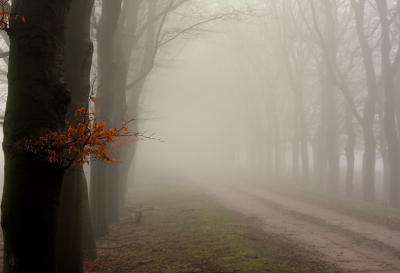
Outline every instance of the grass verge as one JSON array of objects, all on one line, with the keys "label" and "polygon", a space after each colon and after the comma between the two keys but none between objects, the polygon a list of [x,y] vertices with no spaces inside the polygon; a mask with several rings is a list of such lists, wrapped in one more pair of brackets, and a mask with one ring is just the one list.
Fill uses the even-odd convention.
[{"label": "grass verge", "polygon": [[[129,201],[128,207],[122,210],[120,223],[111,226],[110,236],[97,241],[99,260],[85,263],[85,272],[216,272],[305,272],[298,266],[294,265],[280,253],[276,251],[276,245],[270,243],[265,234],[253,227],[242,217],[223,208],[204,194],[200,189],[188,184],[181,178],[168,178],[168,182],[163,179],[153,179],[136,187],[134,196]],[[140,210],[142,214],[141,221],[137,223]]]}]

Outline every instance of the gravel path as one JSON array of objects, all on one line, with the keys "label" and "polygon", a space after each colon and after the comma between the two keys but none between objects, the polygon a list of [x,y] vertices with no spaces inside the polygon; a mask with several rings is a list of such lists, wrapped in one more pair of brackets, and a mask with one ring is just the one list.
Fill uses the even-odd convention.
[{"label": "gravel path", "polygon": [[[386,227],[355,219],[326,208],[322,208],[312,204],[290,198],[255,185],[247,184],[239,178],[234,178],[221,175],[209,176],[205,179],[201,179],[201,185],[206,192],[228,208],[258,220],[258,222],[264,230],[270,233],[287,236],[309,251],[323,254],[327,262],[332,263],[345,272],[400,272],[400,230],[391,230]],[[229,185],[224,181],[230,181]],[[205,185],[204,181],[208,181]]]}]

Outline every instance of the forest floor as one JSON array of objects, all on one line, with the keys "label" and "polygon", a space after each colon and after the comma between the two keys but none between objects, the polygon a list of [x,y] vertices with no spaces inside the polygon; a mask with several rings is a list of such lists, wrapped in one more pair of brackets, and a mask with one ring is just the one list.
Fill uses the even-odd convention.
[{"label": "forest floor", "polygon": [[[210,273],[219,272],[338,272],[333,265],[323,260],[322,256],[300,246],[285,236],[272,233],[268,233],[253,225],[253,218],[227,209],[208,196],[198,186],[188,183],[188,179],[182,176],[174,176],[163,174],[151,174],[140,180],[134,187],[135,191],[128,201],[128,206],[121,211],[121,223],[111,225],[110,236],[97,241],[98,251],[98,259],[92,262],[85,262],[85,272],[205,272]],[[142,212],[141,220],[137,223],[139,212]],[[316,255],[320,258],[315,259]]]},{"label": "forest floor", "polygon": [[322,260],[333,266],[329,270],[336,272],[400,272],[400,211],[378,205],[353,200],[343,197],[311,192],[292,187],[286,188],[276,185],[268,185],[247,176],[224,174],[215,174],[197,175],[198,185],[202,186],[207,194],[217,200],[227,208],[253,218],[253,223],[269,234],[279,235],[291,241],[301,248],[307,249],[311,260]]},{"label": "forest floor", "polygon": [[[127,206],[121,212],[121,222],[110,226],[110,236],[97,240],[98,252],[98,259],[94,261],[87,261],[84,266],[85,272],[208,272],[336,272],[400,272],[400,211],[383,206],[353,200],[337,195],[329,195],[293,187],[283,187],[277,184],[267,185],[259,179],[247,175],[215,173],[192,173],[191,177],[163,172],[153,173],[139,177],[128,200]],[[2,252],[0,252],[0,264],[2,264]],[[138,219],[140,211],[143,215]]]}]

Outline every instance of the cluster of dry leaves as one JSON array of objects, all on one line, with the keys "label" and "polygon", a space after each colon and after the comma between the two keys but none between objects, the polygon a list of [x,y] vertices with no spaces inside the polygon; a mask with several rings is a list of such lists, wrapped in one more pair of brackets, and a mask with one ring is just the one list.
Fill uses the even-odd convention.
[{"label": "cluster of dry leaves", "polygon": [[[119,142],[125,146],[127,142],[131,142],[138,138],[139,132],[133,134],[128,132],[125,121],[120,128],[113,128],[105,129],[106,123],[102,123],[96,115],[93,109],[89,110],[88,107],[83,107],[75,111],[76,122],[66,121],[66,129],[60,132],[55,132],[22,142],[18,143],[17,146],[38,155],[43,160],[52,163],[56,163],[63,164],[65,169],[72,165],[82,165],[89,162],[89,157],[92,156],[99,160],[107,162],[115,162],[115,159],[109,156],[107,150],[107,145],[111,143],[115,145]],[[93,93],[90,97],[90,101],[96,102]],[[121,138],[127,138],[123,142]]]}]

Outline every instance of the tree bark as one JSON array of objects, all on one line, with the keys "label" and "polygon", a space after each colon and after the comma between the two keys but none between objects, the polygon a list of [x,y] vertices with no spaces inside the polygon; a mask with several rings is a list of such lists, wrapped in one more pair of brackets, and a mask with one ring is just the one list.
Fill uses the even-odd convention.
[{"label": "tree bark", "polygon": [[[116,125],[121,124],[126,120],[131,118],[125,116],[127,112],[127,107],[126,88],[129,69],[129,62],[134,45],[130,44],[136,39],[124,39],[125,33],[135,33],[137,29],[139,7],[142,1],[135,1],[131,3],[129,2],[124,3],[119,22],[115,41],[114,58],[117,68],[117,74],[115,80],[115,93],[113,123]],[[127,190],[124,169],[130,167],[125,163],[124,153],[130,148],[122,147],[112,147],[110,151],[113,158],[115,158],[122,163],[110,165],[109,172],[110,189],[109,194],[108,215],[110,222],[116,222],[120,219],[115,217],[118,215],[117,210],[125,205]]]},{"label": "tree bark", "polygon": [[381,25],[381,40],[382,72],[384,80],[385,102],[384,122],[386,138],[388,147],[388,153],[390,178],[390,186],[389,205],[396,208],[400,206],[399,200],[400,186],[400,145],[396,123],[396,91],[394,83],[394,77],[395,77],[398,64],[396,62],[398,57],[396,54],[396,60],[392,65],[391,56],[391,52],[390,27],[390,23],[387,17],[388,13],[387,0],[380,0],[376,2],[379,14]]},{"label": "tree bark", "polygon": [[[139,77],[145,73],[152,65],[152,58],[154,54],[156,49],[155,44],[156,26],[155,22],[156,14],[156,9],[158,0],[147,0],[148,10],[146,23],[148,26],[146,30],[146,36],[144,48],[144,52],[141,64],[140,69],[137,76]],[[125,204],[125,197],[127,190],[128,187],[127,182],[129,167],[132,171],[132,165],[133,160],[137,147],[137,143],[133,142],[130,149],[125,153],[125,161],[124,165],[126,166],[122,171],[122,178],[120,183],[121,187],[120,196],[121,199],[120,206]],[[129,95],[128,102],[128,111],[137,117],[140,114],[138,113],[139,107],[139,100],[143,90],[145,83],[146,78],[144,78],[135,85]],[[134,120],[129,123],[129,130],[132,132],[139,132],[139,127],[138,120]],[[126,50],[131,52],[133,45],[131,45],[130,49]]]},{"label": "tree bark", "polygon": [[[102,12],[97,29],[98,61],[98,81],[99,87],[96,96],[95,110],[97,115],[102,118],[102,121],[106,123],[106,128],[110,128],[114,125],[112,123],[114,96],[116,66],[114,62],[114,45],[117,26],[121,10],[122,0],[103,0],[102,5]],[[108,179],[108,166],[100,161],[91,159],[90,206],[93,228],[95,239],[109,234],[108,225],[108,194],[109,182],[113,182]],[[115,217],[119,217],[117,214]]]},{"label": "tree bark", "polygon": [[[12,7],[9,33],[10,41],[9,74],[8,72],[9,87],[4,126],[4,138],[3,147],[5,159],[5,175],[3,196],[1,209],[2,225],[4,237],[4,261],[3,266],[4,272],[56,272],[56,247],[57,229],[59,217],[58,211],[64,170],[60,164],[53,164],[42,161],[32,153],[16,148],[17,143],[46,134],[62,130],[65,124],[64,119],[71,99],[70,94],[64,80],[64,59],[65,33],[68,11],[71,1],[57,1],[39,0],[35,1],[15,0]],[[26,22],[22,21],[20,17],[15,18],[14,14],[23,14]]]},{"label": "tree bark", "polygon": [[363,129],[364,145],[364,151],[362,167],[363,194],[365,201],[374,202],[375,198],[375,189],[374,185],[376,156],[376,143],[373,128],[375,116],[375,109],[377,98],[377,83],[374,62],[372,54],[373,51],[368,42],[368,38],[364,32],[364,24],[365,0],[363,0],[358,3],[354,0],[352,0],[351,3],[355,14],[357,35],[360,43],[364,60],[363,60],[366,73],[366,79],[368,95],[364,107],[364,113],[362,125]]},{"label": "tree bark", "polygon": [[[84,256],[88,256],[93,259],[97,256],[96,251],[88,252],[92,255],[84,255],[84,242],[86,243],[85,248],[93,248],[95,245],[91,225],[84,225],[85,217],[91,217],[83,212],[88,208],[87,182],[84,173],[83,166],[77,166],[71,166],[66,172],[64,176],[61,195],[60,212],[60,227],[58,233],[58,240],[57,245],[58,257],[57,266],[58,272],[83,272],[83,262]],[[72,0],[70,11],[68,16],[65,53],[66,59],[65,67],[66,81],[71,91],[72,100],[67,117],[70,121],[69,125],[74,125],[79,122],[74,115],[76,109],[87,106],[88,98],[90,91],[90,73],[92,61],[93,49],[93,44],[90,39],[90,18],[94,0]],[[85,227],[90,230],[84,230]]]},{"label": "tree bark", "polygon": [[383,189],[383,193],[385,201],[389,200],[390,191],[389,178],[389,168],[388,155],[386,138],[384,124],[383,115],[384,117],[384,100],[383,96],[379,96],[378,105],[379,128],[379,143],[380,153],[382,160],[383,173],[382,175]]},{"label": "tree bark", "polygon": [[268,124],[267,128],[265,144],[266,148],[265,152],[266,154],[266,171],[267,169],[266,178],[267,182],[272,182],[274,175],[274,159],[273,161],[274,156],[273,145],[274,135],[274,131],[272,118],[269,114],[267,120]]},{"label": "tree bark", "polygon": [[274,139],[273,143],[274,145],[274,154],[275,176],[275,180],[280,181],[282,177],[282,156],[281,152],[282,148],[281,149],[282,144],[281,135],[281,129],[280,120],[277,111],[277,102],[275,92],[275,90],[270,90],[271,96],[270,102],[270,106],[273,124],[274,135]]},{"label": "tree bark", "polygon": [[301,92],[301,93],[297,95],[301,98],[299,98],[298,106],[299,108],[298,112],[299,116],[299,125],[301,150],[302,174],[302,182],[303,186],[307,187],[309,184],[309,163],[308,144],[307,135],[308,133],[306,121],[306,114],[304,108],[303,100],[302,96],[303,92]]},{"label": "tree bark", "polygon": [[299,137],[299,133],[298,116],[296,111],[294,111],[292,120],[293,122],[293,126],[292,147],[292,177],[293,183],[297,184],[299,179],[299,158],[300,146],[299,141],[300,143]]},{"label": "tree bark", "polygon": [[354,167],[354,161],[355,159],[354,150],[356,143],[356,136],[353,123],[353,114],[350,106],[347,102],[346,109],[345,117],[346,121],[346,130],[348,137],[348,138],[345,150],[346,152],[347,168],[346,172],[345,191],[346,196],[351,198],[353,195],[353,189]]},{"label": "tree bark", "polygon": [[326,155],[326,138],[327,108],[326,93],[324,89],[326,79],[322,72],[324,69],[319,68],[320,73],[319,78],[321,85],[320,99],[319,124],[317,133],[316,146],[316,150],[314,160],[314,177],[315,181],[316,189],[323,192],[325,186],[326,164],[327,160]]},{"label": "tree bark", "polygon": [[[327,72],[326,91],[326,98],[328,103],[326,104],[327,110],[327,127],[326,148],[328,167],[328,173],[327,190],[332,193],[338,193],[339,190],[340,167],[339,169],[340,152],[338,142],[338,137],[337,128],[338,124],[337,119],[337,92],[332,79],[333,75]],[[331,0],[323,2],[325,3],[325,18],[326,22],[325,29],[325,37],[329,61],[336,60],[337,50],[335,32],[335,24]],[[325,71],[328,71],[328,66]]]}]

